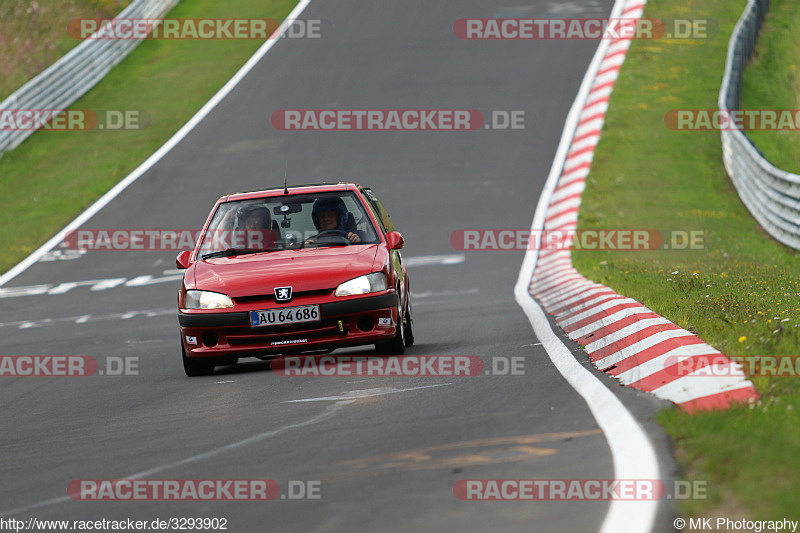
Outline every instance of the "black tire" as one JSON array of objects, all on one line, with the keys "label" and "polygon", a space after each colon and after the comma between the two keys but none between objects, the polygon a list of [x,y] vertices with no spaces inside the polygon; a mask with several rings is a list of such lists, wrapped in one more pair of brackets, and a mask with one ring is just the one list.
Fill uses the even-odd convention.
[{"label": "black tire", "polygon": [[407,301],[405,317],[405,346],[409,347],[413,346],[415,338],[414,339],[413,324],[413,319],[412,308],[409,294],[407,297]]},{"label": "black tire", "polygon": [[205,376],[212,375],[214,372],[215,366],[212,361],[208,361],[189,358],[186,355],[185,349],[181,340],[182,360],[185,373],[188,377]]},{"label": "black tire", "polygon": [[375,343],[375,352],[380,355],[400,355],[404,354],[406,345],[405,332],[405,317],[400,313],[400,309],[398,306],[398,325],[394,339],[390,341],[382,343]]}]

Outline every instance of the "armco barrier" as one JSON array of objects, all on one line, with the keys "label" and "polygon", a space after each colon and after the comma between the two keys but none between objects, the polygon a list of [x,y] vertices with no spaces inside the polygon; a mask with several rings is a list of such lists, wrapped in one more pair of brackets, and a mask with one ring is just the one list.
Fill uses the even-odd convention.
[{"label": "armco barrier", "polygon": [[[8,97],[0,105],[0,109],[65,109],[86,93],[104,77],[110,70],[127,56],[141,41],[133,39],[90,39],[82,42],[53,64]],[[160,18],[180,0],[134,0],[131,4],[119,14],[117,18]],[[35,131],[25,130],[23,131],[0,131],[0,155],[15,148]]]},{"label": "armco barrier", "polygon": [[[724,129],[721,134],[724,165],[741,199],[761,226],[772,236],[780,242],[795,249],[800,249],[800,176],[776,168],[757,150],[741,129]],[[762,22],[769,8],[769,0],[749,0],[742,15],[738,21],[729,42],[726,65],[717,105],[721,111],[735,110],[740,107],[742,78],[747,61],[751,58]]]}]

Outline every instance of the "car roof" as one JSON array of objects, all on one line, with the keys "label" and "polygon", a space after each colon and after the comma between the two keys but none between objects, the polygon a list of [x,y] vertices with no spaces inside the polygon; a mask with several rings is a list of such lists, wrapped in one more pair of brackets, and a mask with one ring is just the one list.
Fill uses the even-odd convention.
[{"label": "car roof", "polygon": [[[360,187],[357,183],[351,182],[327,182],[323,183],[317,183],[287,186],[289,195],[330,192],[354,190],[358,190]],[[283,186],[259,190],[236,193],[224,196],[220,198],[221,202],[237,201],[277,196],[286,196],[285,191]]]}]

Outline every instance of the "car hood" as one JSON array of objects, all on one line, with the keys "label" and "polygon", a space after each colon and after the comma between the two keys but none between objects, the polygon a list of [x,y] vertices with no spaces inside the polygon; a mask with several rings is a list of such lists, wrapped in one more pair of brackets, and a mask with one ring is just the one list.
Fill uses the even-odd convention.
[{"label": "car hood", "polygon": [[326,289],[333,289],[344,281],[372,272],[378,245],[363,245],[359,246],[342,246],[279,251],[258,254],[208,259],[195,263],[195,285],[197,289],[225,293],[233,298],[269,294],[273,293],[275,287],[292,286],[294,292]]}]

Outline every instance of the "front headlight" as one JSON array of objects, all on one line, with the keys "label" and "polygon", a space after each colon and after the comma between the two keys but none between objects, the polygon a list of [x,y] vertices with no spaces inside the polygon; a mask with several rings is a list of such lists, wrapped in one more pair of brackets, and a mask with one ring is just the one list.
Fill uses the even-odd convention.
[{"label": "front headlight", "polygon": [[208,291],[192,290],[186,291],[185,305],[187,309],[216,309],[229,308],[233,307],[233,302],[227,295]]},{"label": "front headlight", "polygon": [[385,274],[381,272],[377,272],[359,277],[340,284],[335,291],[335,296],[345,296],[370,293],[384,290],[388,287]]}]

